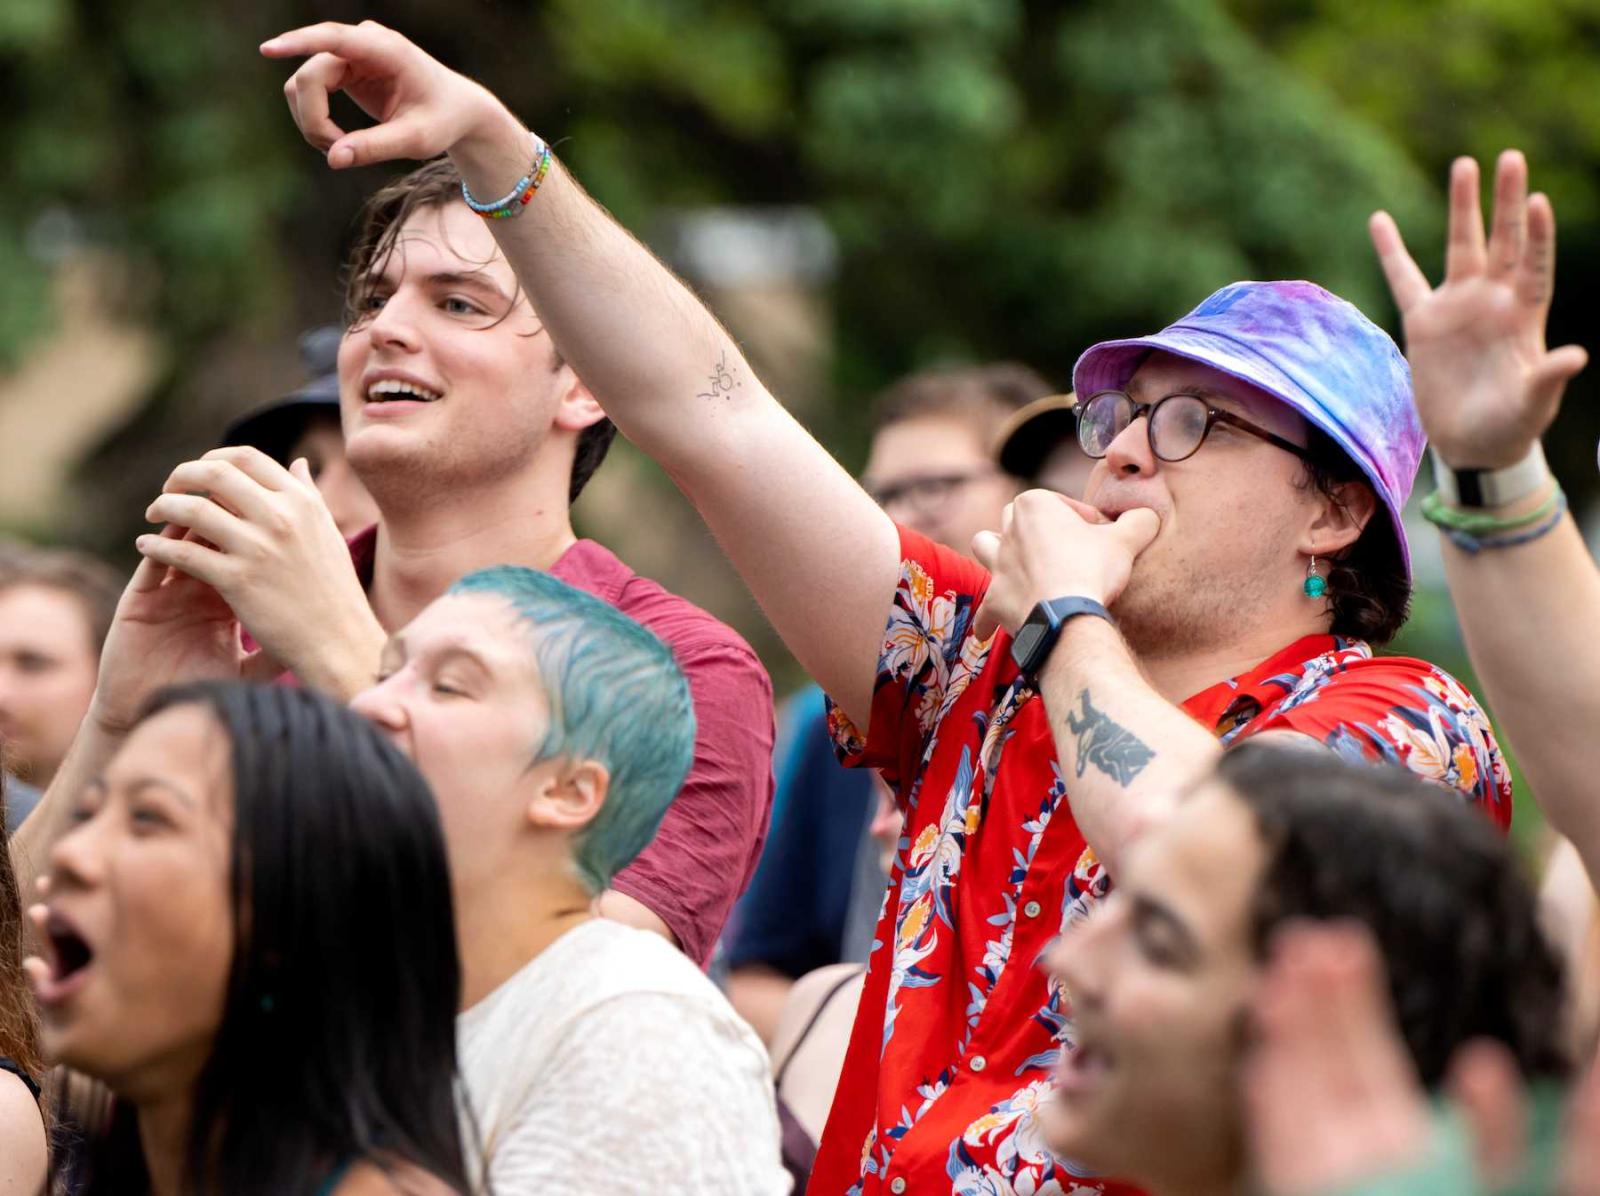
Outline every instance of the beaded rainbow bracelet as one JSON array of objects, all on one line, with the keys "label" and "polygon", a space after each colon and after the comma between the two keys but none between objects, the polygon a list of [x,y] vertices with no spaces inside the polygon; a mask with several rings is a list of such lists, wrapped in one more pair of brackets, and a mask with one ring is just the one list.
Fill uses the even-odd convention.
[{"label": "beaded rainbow bracelet", "polygon": [[472,211],[487,219],[504,219],[519,216],[544,181],[549,171],[553,157],[549,146],[535,134],[531,134],[535,152],[533,163],[528,173],[519,180],[507,195],[491,203],[481,203],[471,193],[464,179],[461,185],[463,199]]}]

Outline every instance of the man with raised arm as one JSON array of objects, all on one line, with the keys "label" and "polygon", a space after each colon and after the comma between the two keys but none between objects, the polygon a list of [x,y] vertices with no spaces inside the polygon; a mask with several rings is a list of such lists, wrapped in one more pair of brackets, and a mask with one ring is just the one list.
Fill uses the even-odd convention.
[{"label": "man with raised arm", "polygon": [[1463,157],[1452,165],[1445,280],[1434,290],[1411,258],[1390,215],[1378,212],[1371,222],[1371,235],[1402,317],[1418,412],[1430,439],[1438,490],[1423,512],[1440,527],[1447,578],[1473,664],[1550,822],[1575,844],[1591,877],[1600,882],[1600,805],[1595,792],[1600,752],[1593,730],[1600,722],[1600,577],[1539,443],[1555,417],[1567,382],[1586,366],[1587,356],[1577,345],[1548,350],[1544,330],[1553,296],[1555,233],[1553,209],[1545,194],[1527,195],[1527,163],[1518,151],[1505,151],[1497,164],[1492,234],[1485,239],[1477,162]]},{"label": "man with raised arm", "polygon": [[[627,436],[662,463],[695,504],[792,650],[835,701],[835,733],[849,760],[882,768],[906,812],[906,825],[843,1077],[810,1185],[813,1193],[1083,1193],[1119,1190],[1045,1151],[1032,1123],[1038,1102],[1063,1098],[1090,1105],[1117,1080],[1117,1060],[1061,1054],[1072,1035],[1062,1001],[1033,963],[1065,922],[1083,916],[1106,891],[1123,849],[1226,744],[1259,732],[1400,763],[1460,790],[1505,825],[1510,785],[1481,710],[1452,679],[1419,661],[1375,657],[1357,636],[1381,642],[1403,621],[1410,577],[1399,513],[1422,447],[1404,362],[1390,340],[1348,304],[1307,283],[1235,284],[1158,336],[1091,349],[1076,373],[1083,448],[1099,459],[1082,504],[1036,491],[1018,498],[1000,540],[979,543],[999,576],[894,524],[761,385],[731,339],[689,291],[618,227],[496,98],[385,27],[315,25],[268,41],[268,56],[307,58],[285,88],[299,128],[335,168],[448,153],[561,352]],[[1186,951],[1152,915],[1138,940],[1165,967],[1184,968]],[[380,124],[348,133],[329,118],[328,97],[342,89]],[[985,640],[973,619],[987,599],[986,620],[1008,630]]]},{"label": "man with raised arm", "polygon": [[509,562],[542,569],[603,599],[653,630],[671,645],[694,694],[699,731],[694,767],[655,840],[599,900],[603,913],[663,934],[703,966],[756,865],[771,809],[771,681],[751,649],[730,627],[629,568],[601,544],[574,535],[569,506],[598,467],[615,432],[571,365],[559,355],[482,219],[468,208],[450,162],[429,163],[378,190],[364,207],[348,269],[346,325],[337,352],[337,381],[347,460],[376,499],[381,519],[345,545],[304,461],[280,463],[254,447],[224,447],[174,469],[147,517],[193,530],[196,537],[141,539],[145,554],[214,586],[263,650],[262,666],[277,661],[303,681],[346,699],[370,684],[386,632],[402,626],[460,577],[478,568]]},{"label": "man with raised arm", "polygon": [[1600,1022],[1600,963],[1595,926],[1600,917],[1600,805],[1593,788],[1600,757],[1589,728],[1600,714],[1600,576],[1539,443],[1556,415],[1566,383],[1587,364],[1581,347],[1546,348],[1544,330],[1553,295],[1556,229],[1549,198],[1527,194],[1527,165],[1520,152],[1505,151],[1497,164],[1492,234],[1485,238],[1476,161],[1462,157],[1451,168],[1446,277],[1434,290],[1410,257],[1390,216],[1375,214],[1370,229],[1404,325],[1419,414],[1432,442],[1436,489],[1423,511],[1440,529],[1446,574],[1469,653],[1550,823],[1567,838],[1550,857],[1543,890],[1550,925],[1557,928],[1570,967],[1573,1038],[1587,1049]]}]

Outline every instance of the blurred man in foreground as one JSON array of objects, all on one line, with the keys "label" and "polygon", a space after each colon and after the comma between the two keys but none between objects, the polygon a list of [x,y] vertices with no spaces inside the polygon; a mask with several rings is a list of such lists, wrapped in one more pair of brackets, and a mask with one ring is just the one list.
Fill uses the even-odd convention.
[{"label": "blurred man in foreground", "polygon": [[[1562,977],[1554,952],[1539,930],[1535,895],[1505,837],[1450,795],[1398,769],[1361,765],[1262,742],[1230,753],[1180,801],[1172,818],[1133,846],[1114,894],[1046,956],[1074,1008],[1075,1049],[1062,1060],[1054,1093],[1040,1105],[1039,1130],[1055,1150],[1105,1171],[1135,1177],[1153,1193],[1197,1196],[1269,1191],[1278,1196],[1330,1196],[1343,1187],[1285,1183],[1285,1161],[1308,1171],[1330,1125],[1307,1109],[1348,1101],[1348,1090],[1323,1067],[1293,1068],[1294,1054],[1275,1049],[1284,1019],[1272,991],[1302,935],[1320,931],[1367,946],[1381,1002],[1391,1007],[1397,1061],[1418,1088],[1442,1089],[1457,1052],[1493,1046],[1514,1076],[1560,1086],[1572,1070],[1561,1040]],[[1368,1151],[1380,1154],[1426,1125],[1426,1119],[1382,1103],[1370,1112]],[[1260,1158],[1268,1174],[1253,1174],[1247,1143],[1252,1111],[1258,1128],[1299,1142],[1297,1157]],[[1313,1005],[1294,1014],[1321,1023],[1335,1039],[1348,1008]],[[1392,1193],[1469,1195],[1471,1187],[1395,1188]]]}]

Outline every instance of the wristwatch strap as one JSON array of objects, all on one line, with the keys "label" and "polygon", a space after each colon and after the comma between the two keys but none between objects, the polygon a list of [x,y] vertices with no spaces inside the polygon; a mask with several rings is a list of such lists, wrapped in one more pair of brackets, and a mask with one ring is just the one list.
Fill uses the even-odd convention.
[{"label": "wristwatch strap", "polygon": [[1451,506],[1471,508],[1497,507],[1512,503],[1538,492],[1552,479],[1540,442],[1536,441],[1527,455],[1514,465],[1497,470],[1477,469],[1453,469],[1430,447],[1436,488],[1441,499]]},{"label": "wristwatch strap", "polygon": [[1025,626],[1047,624],[1047,629],[1024,660],[1018,657],[1016,640],[1012,645],[1012,656],[1024,681],[1031,684],[1053,650],[1066,623],[1076,616],[1087,615],[1101,618],[1115,626],[1116,620],[1106,607],[1098,601],[1083,596],[1064,596],[1038,603],[1025,622]]},{"label": "wristwatch strap", "polygon": [[1048,606],[1058,625],[1063,624],[1073,617],[1086,614],[1101,618],[1115,625],[1115,619],[1109,610],[1102,604],[1096,600],[1080,596],[1067,596],[1051,599],[1041,605]]}]

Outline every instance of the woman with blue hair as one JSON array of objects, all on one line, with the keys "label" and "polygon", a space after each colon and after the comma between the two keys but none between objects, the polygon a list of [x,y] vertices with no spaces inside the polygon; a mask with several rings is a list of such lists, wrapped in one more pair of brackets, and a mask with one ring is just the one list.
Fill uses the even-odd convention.
[{"label": "woman with blue hair", "polygon": [[609,605],[540,571],[504,565],[468,575],[389,640],[377,684],[352,703],[428,776],[439,803],[450,858],[464,972],[459,1032],[463,1076],[482,1132],[487,1177],[500,1192],[600,1190],[757,1194],[788,1192],[766,1054],[754,1034],[694,963],[657,935],[597,916],[594,903],[616,874],[649,843],[690,768],[696,728],[687,683],[664,642]]}]

